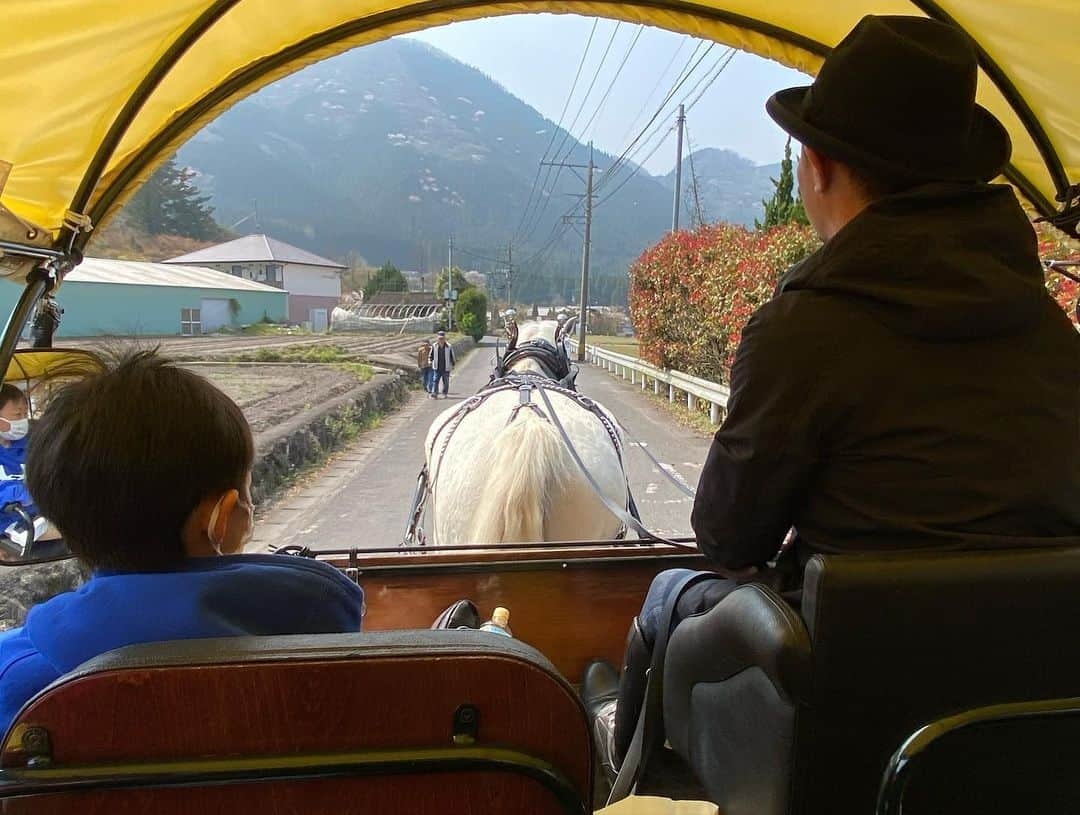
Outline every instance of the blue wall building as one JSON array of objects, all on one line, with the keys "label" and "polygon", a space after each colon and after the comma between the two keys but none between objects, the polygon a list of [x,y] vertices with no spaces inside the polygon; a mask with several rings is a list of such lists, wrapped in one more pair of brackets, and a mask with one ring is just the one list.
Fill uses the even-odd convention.
[{"label": "blue wall building", "polygon": [[[86,258],[82,264],[68,275],[56,295],[56,299],[65,312],[56,337],[199,335],[227,327],[256,323],[265,318],[283,322],[288,315],[288,294],[281,289],[207,268],[127,261]],[[21,285],[0,281],[0,308],[10,312],[21,291]]]}]

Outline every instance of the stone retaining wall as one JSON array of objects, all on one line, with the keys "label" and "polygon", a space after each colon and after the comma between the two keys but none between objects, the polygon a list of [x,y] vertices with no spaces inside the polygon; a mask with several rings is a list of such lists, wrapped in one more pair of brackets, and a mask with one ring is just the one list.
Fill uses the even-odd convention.
[{"label": "stone retaining wall", "polygon": [[333,451],[343,446],[379,417],[394,410],[407,396],[410,381],[419,376],[403,373],[375,374],[370,381],[345,394],[331,400],[319,408],[315,417],[310,410],[293,420],[271,428],[256,439],[256,460],[252,480],[253,497],[257,503],[264,502],[275,495],[302,469],[319,464]]}]

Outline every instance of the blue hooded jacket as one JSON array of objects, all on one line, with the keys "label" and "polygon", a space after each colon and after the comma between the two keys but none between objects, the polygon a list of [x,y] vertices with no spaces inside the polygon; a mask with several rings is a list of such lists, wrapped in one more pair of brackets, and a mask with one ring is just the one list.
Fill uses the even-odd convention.
[{"label": "blue hooded jacket", "polygon": [[[10,442],[9,446],[0,445],[0,507],[13,502],[21,502],[32,516],[38,513],[24,481],[24,465],[26,458],[29,435],[21,439]],[[17,515],[0,513],[0,532],[17,519]]]},{"label": "blue hooded jacket", "polygon": [[171,640],[234,636],[336,633],[360,631],[364,597],[363,591],[332,566],[309,559],[284,555],[238,555],[187,560],[177,571],[160,573],[99,572],[77,590],[59,595],[31,609],[23,626],[0,635],[0,737],[8,729],[24,703],[56,679],[97,655],[126,645]]}]

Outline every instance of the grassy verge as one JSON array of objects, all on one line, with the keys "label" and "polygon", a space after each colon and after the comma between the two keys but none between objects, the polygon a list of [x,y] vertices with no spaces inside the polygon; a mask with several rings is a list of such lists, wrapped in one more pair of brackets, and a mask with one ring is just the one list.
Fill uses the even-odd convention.
[{"label": "grassy verge", "polygon": [[639,357],[639,350],[638,339],[634,337],[612,336],[601,336],[587,335],[587,343],[613,352],[637,358]]},{"label": "grassy verge", "polygon": [[260,349],[256,351],[224,355],[177,355],[178,361],[195,361],[225,363],[284,363],[327,364],[353,374],[360,383],[369,381],[374,374],[374,369],[366,360],[364,356],[335,345],[307,345],[299,347],[271,348]]}]

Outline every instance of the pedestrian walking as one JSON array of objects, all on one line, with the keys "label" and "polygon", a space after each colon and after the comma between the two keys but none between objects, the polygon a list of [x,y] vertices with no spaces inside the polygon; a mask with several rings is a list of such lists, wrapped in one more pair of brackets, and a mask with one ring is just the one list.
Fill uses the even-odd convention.
[{"label": "pedestrian walking", "polygon": [[426,391],[429,395],[432,391],[433,369],[431,363],[431,356],[432,346],[430,342],[425,339],[420,345],[418,351],[417,364],[421,374],[423,386]]},{"label": "pedestrian walking", "polygon": [[442,394],[444,398],[448,397],[450,374],[456,361],[453,347],[447,342],[445,332],[440,330],[437,334],[437,342],[429,354],[429,363],[433,370],[431,387],[430,391],[432,398],[438,398],[439,385],[442,384]]}]

